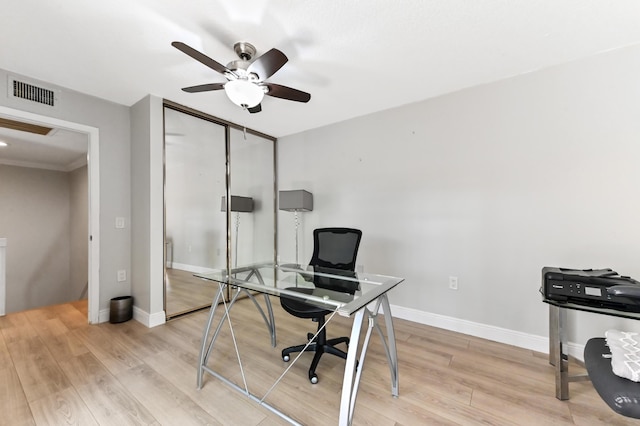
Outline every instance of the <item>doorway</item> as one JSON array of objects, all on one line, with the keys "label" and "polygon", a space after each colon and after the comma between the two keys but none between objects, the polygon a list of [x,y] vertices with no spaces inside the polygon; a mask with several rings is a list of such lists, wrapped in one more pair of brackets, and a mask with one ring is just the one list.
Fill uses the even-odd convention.
[{"label": "doorway", "polygon": [[[0,117],[5,119],[53,128],[61,131],[78,133],[87,140],[87,181],[88,221],[87,225],[89,240],[87,244],[88,255],[87,264],[88,274],[87,278],[88,318],[89,323],[99,323],[99,210],[100,206],[99,199],[99,132],[97,128],[28,112],[0,106]],[[0,287],[0,301],[5,302],[6,288]],[[6,245],[7,252],[11,250],[11,241],[7,240]],[[4,307],[0,305],[0,312],[4,312]],[[4,281],[0,280],[0,285]]]}]

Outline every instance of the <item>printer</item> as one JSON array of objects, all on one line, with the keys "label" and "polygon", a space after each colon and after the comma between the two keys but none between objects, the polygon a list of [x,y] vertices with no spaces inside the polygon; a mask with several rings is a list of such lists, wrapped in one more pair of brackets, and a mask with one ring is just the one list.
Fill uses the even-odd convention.
[{"label": "printer", "polygon": [[621,311],[640,312],[640,282],[627,276],[622,276],[611,269],[589,269],[583,270],[552,267],[543,267],[542,272],[542,284],[540,291],[546,300],[558,303],[570,303],[600,308],[606,308]]}]

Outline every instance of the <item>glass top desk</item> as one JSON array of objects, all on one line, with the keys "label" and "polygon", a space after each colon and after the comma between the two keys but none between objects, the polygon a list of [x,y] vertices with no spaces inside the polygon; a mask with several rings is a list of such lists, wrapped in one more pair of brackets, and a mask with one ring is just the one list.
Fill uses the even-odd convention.
[{"label": "glass top desk", "polygon": [[[372,330],[376,328],[383,343],[390,369],[392,396],[398,397],[398,365],[392,317],[387,296],[387,292],[402,282],[402,278],[323,268],[302,267],[290,264],[260,263],[234,268],[228,276],[225,271],[208,274],[194,274],[200,278],[216,282],[219,288],[212,304],[208,319],[203,331],[197,378],[198,389],[203,386],[203,373],[211,374],[293,424],[298,424],[294,419],[265,402],[265,399],[300,356],[296,357],[264,396],[260,397],[250,393],[246,385],[239,353],[236,353],[243,378],[244,389],[208,367],[209,358],[221,328],[226,320],[232,328],[228,313],[242,293],[252,300],[263,319],[271,336],[272,347],[276,345],[276,330],[269,296],[291,296],[334,312],[326,320],[327,325],[336,314],[353,318],[350,340],[351,344],[347,353],[343,381],[340,406],[339,425],[351,425],[357,393],[366,353]],[[342,286],[357,289],[354,295],[319,287],[323,281],[330,280],[332,289]],[[360,335],[365,314],[368,319],[368,327],[361,345],[352,342],[360,342]],[[386,338],[377,320],[380,307],[384,314]],[[218,306],[223,306],[223,315],[214,327],[213,320]],[[255,298],[255,293],[264,294],[266,313]],[[224,301],[224,289],[228,286],[233,290],[229,302]],[[309,289],[303,293],[292,290],[298,287]],[[235,335],[231,333],[236,348]],[[359,357],[356,361],[359,346]]]}]

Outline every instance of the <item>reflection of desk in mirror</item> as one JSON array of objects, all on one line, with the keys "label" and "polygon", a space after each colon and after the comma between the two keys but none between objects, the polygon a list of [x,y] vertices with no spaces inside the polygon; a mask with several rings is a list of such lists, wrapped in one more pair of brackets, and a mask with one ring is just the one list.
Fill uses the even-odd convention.
[{"label": "reflection of desk in mirror", "polygon": [[[218,292],[213,302],[207,323],[204,328],[198,368],[198,387],[202,388],[204,372],[211,374],[292,423],[298,423],[290,417],[264,401],[269,393],[298,358],[294,359],[266,394],[260,397],[250,393],[245,383],[242,388],[209,367],[209,360],[216,339],[224,322],[228,321],[230,326],[229,312],[240,293],[248,291],[261,293],[278,297],[285,296],[303,299],[307,303],[313,304],[334,312],[326,321],[328,323],[336,314],[353,318],[350,339],[351,343],[345,365],[341,396],[339,425],[348,425],[352,423],[357,392],[371,333],[375,327],[381,339],[390,370],[392,396],[398,396],[398,365],[392,317],[387,296],[387,292],[403,281],[402,278],[360,273],[345,276],[345,271],[325,269],[305,269],[269,263],[263,263],[233,269],[228,277],[226,273],[204,274],[195,274],[198,277],[218,283]],[[217,325],[213,326],[215,313],[227,286],[231,287],[235,292],[229,303],[222,304],[225,310]],[[341,285],[357,289],[353,295],[337,291],[314,284],[329,280],[332,286]],[[257,303],[256,305],[272,333],[272,343],[276,344],[271,312],[271,325]],[[377,314],[382,307],[386,332],[385,336],[377,320]],[[365,315],[368,319],[368,327],[362,342],[360,336]],[[290,289],[296,286],[310,289],[302,293]]]}]

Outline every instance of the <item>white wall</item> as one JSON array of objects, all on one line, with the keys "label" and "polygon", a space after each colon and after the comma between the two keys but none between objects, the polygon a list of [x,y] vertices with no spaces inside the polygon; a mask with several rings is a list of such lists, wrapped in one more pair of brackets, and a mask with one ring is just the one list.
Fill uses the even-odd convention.
[{"label": "white wall", "polygon": [[[8,237],[13,242],[6,258],[6,312],[12,312],[71,301],[79,299],[82,290],[87,281],[87,209],[86,166],[73,173],[3,165],[0,165],[0,234]],[[83,179],[85,184],[83,189],[78,185]],[[77,246],[81,238],[79,250]]]},{"label": "white wall", "polygon": [[165,319],[164,307],[163,264],[164,255],[163,244],[164,227],[163,222],[163,124],[162,99],[149,95],[131,107],[131,187],[132,219],[131,223],[132,235],[132,294],[134,298],[134,318],[148,326],[154,326],[164,323]]},{"label": "white wall", "polygon": [[87,297],[88,269],[88,251],[87,247],[89,223],[88,219],[89,215],[88,208],[88,170],[85,165],[69,173],[70,195],[70,294],[70,300],[78,299]]},{"label": "white wall", "polygon": [[0,240],[0,316],[4,316],[6,313],[6,252],[7,240],[5,237],[1,237]]},{"label": "white wall", "polygon": [[[511,343],[543,350],[548,331],[547,308],[539,294],[542,267],[598,268],[607,267],[640,279],[640,227],[637,220],[640,209],[640,116],[640,46],[599,55],[599,56],[290,136],[279,139],[279,185],[281,189],[305,188],[314,194],[314,212],[301,214],[304,232],[302,260],[311,256],[313,228],[324,226],[353,226],[364,230],[358,261],[365,271],[405,277],[406,281],[391,293],[391,302],[402,313],[425,318],[440,318],[449,324],[467,324],[466,330],[485,329],[512,336]],[[582,313],[572,313],[571,340],[579,345],[610,327],[640,329],[638,323]],[[290,213],[279,213],[279,250],[281,257],[293,257],[293,230]],[[458,276],[459,291],[448,290],[448,276]],[[516,341],[524,336],[526,343]]]},{"label": "white wall", "polygon": [[[131,231],[129,225],[124,229],[115,230],[115,217],[125,217],[129,223],[131,207],[129,107],[120,105],[15,74],[4,70],[0,70],[0,106],[11,108],[84,125],[99,129],[100,193],[100,228],[99,253],[100,258],[99,301],[99,310],[108,310],[110,298],[131,293],[131,281],[117,282],[117,270],[122,269],[131,270]],[[7,82],[10,75],[31,83],[58,90],[58,100],[55,108],[20,99],[8,97]]]}]

